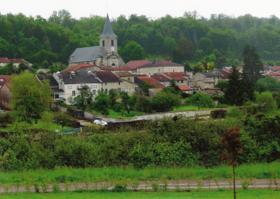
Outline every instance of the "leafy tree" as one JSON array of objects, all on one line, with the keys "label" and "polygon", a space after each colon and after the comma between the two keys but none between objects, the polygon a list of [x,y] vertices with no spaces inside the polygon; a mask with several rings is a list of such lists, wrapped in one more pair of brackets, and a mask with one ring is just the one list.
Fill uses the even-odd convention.
[{"label": "leafy tree", "polygon": [[24,71],[28,69],[27,64],[21,63],[20,63],[18,67],[18,73],[24,72]]},{"label": "leafy tree", "polygon": [[242,105],[244,100],[242,90],[242,86],[241,75],[237,69],[236,70],[236,66],[234,66],[232,67],[232,71],[229,75],[228,87],[227,88],[225,92],[225,98],[228,103],[228,104],[233,105],[238,105],[236,106]]},{"label": "leafy tree", "polygon": [[118,99],[118,94],[116,90],[112,89],[109,91],[110,106],[113,107],[114,107],[114,106],[116,103],[117,97]]},{"label": "leafy tree", "polygon": [[129,115],[130,111],[130,110],[133,105],[133,103],[130,96],[129,96],[127,92],[122,91],[120,92],[121,102],[122,104],[124,109],[126,110]]},{"label": "leafy tree", "polygon": [[46,130],[49,130],[50,126],[51,128],[53,117],[52,113],[45,111],[42,116],[41,118],[42,120],[42,128]]},{"label": "leafy tree", "polygon": [[[53,122],[57,124],[62,126],[62,131],[63,129],[63,127],[67,125],[71,125],[72,119],[70,115],[66,113],[60,112],[55,112],[53,115]],[[48,121],[51,116],[49,115],[48,115],[47,118]]]},{"label": "leafy tree", "polygon": [[208,38],[203,37],[203,39],[202,37],[199,41],[199,49],[203,50],[205,54],[210,55],[208,54],[212,53],[213,49],[213,45],[212,41]]},{"label": "leafy tree", "polygon": [[138,95],[135,103],[135,110],[147,113],[151,112],[152,108],[152,104],[150,98],[147,97],[143,95],[139,95],[139,97]]},{"label": "leafy tree", "polygon": [[273,97],[272,93],[268,92],[264,92],[260,94],[259,94],[256,99],[257,104],[258,102],[258,107],[261,112],[266,113],[271,111],[275,111],[277,108],[277,104]]},{"label": "leafy tree", "polygon": [[228,165],[232,165],[233,167],[233,175],[234,193],[234,199],[236,199],[235,182],[235,168],[237,165],[237,155],[239,155],[242,153],[243,149],[241,143],[241,135],[239,126],[234,128],[229,128],[228,131],[227,131],[223,133],[223,137],[220,142],[222,145],[226,145],[228,152],[224,152],[221,154],[221,158],[224,159],[226,159],[228,161]]},{"label": "leafy tree", "polygon": [[90,89],[87,85],[83,85],[79,90],[80,93],[74,98],[70,97],[70,103],[73,105],[77,106],[77,108],[84,110],[88,107],[86,106],[92,105],[93,103],[93,94],[90,90]]},{"label": "leafy tree", "polygon": [[109,96],[101,91],[99,91],[97,96],[96,97],[93,105],[94,109],[102,114],[107,115],[109,114],[108,109],[110,105],[110,101]]},{"label": "leafy tree", "polygon": [[52,91],[50,87],[49,82],[46,80],[40,82],[31,74],[27,73],[23,73],[19,76],[11,76],[11,84],[12,96],[11,101],[12,113],[21,121],[30,121],[29,118],[32,114],[40,115],[42,111],[48,111],[51,101],[52,103],[51,95]]},{"label": "leafy tree", "polygon": [[129,44],[128,42],[122,52],[120,52],[120,54],[125,62],[127,62],[133,60],[143,60],[145,55],[145,52],[141,45],[134,41],[130,41]]},{"label": "leafy tree", "polygon": [[280,83],[274,78],[270,76],[267,76],[264,78],[259,79],[256,83],[256,90],[260,92],[269,91],[280,91]]},{"label": "leafy tree", "polygon": [[209,95],[200,93],[197,93],[191,96],[191,97],[186,99],[185,102],[186,106],[187,105],[191,103],[195,103],[197,105],[199,110],[201,109],[199,108],[214,108],[215,106],[215,104],[212,99]]},{"label": "leafy tree", "polygon": [[165,50],[165,53],[166,51],[168,55],[172,55],[173,51],[177,49],[177,44],[175,38],[173,38],[166,36],[164,39],[163,45]]},{"label": "leafy tree", "polygon": [[164,90],[172,92],[173,94],[177,94],[181,93],[181,91],[177,84],[176,83],[176,82],[173,77],[170,81],[169,87],[172,88],[170,90],[164,89]]},{"label": "leafy tree", "polygon": [[215,86],[216,88],[220,88],[222,90],[220,91],[225,91],[228,87],[229,86],[229,82],[224,80],[222,80],[218,81],[218,82]]},{"label": "leafy tree", "polygon": [[153,110],[160,111],[158,112],[167,111],[173,110],[174,107],[179,107],[181,104],[181,96],[174,94],[170,92],[161,92],[156,95],[156,96],[152,98],[152,104]]}]

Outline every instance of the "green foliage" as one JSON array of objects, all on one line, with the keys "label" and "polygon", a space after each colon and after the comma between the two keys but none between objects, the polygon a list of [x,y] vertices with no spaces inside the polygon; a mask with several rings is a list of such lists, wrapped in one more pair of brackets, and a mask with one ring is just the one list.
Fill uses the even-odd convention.
[{"label": "green foliage", "polygon": [[107,95],[101,91],[99,91],[97,96],[96,97],[93,105],[94,109],[95,110],[101,113],[102,114],[107,115],[109,114],[108,109],[110,104],[110,100],[108,95]]},{"label": "green foliage", "polygon": [[154,97],[153,97],[151,101],[153,110],[160,111],[158,112],[164,111],[168,111],[173,110],[173,106],[175,108],[180,106],[181,104],[181,96],[179,95],[174,94],[170,92],[165,92],[163,91],[159,93]]},{"label": "green foliage", "polygon": [[132,60],[143,60],[145,55],[145,52],[141,45],[140,45],[135,41],[130,41],[130,42],[126,44],[123,50],[119,52],[125,62],[128,62]]},{"label": "green foliage", "polygon": [[212,99],[209,95],[200,93],[197,93],[191,96],[191,97],[186,99],[185,102],[186,105],[193,103],[194,103],[200,108],[198,109],[203,108],[214,108],[215,106],[215,105]]},{"label": "green foliage", "polygon": [[79,109],[84,110],[89,106],[91,106],[93,103],[93,94],[90,90],[90,89],[87,85],[83,85],[79,90],[80,94],[75,97],[73,99],[71,95],[70,99],[70,103],[75,106]]},{"label": "green foliage", "polygon": [[259,111],[265,113],[269,112],[274,111],[277,109],[277,104],[273,97],[272,93],[268,92],[263,92],[257,96],[256,101],[257,102]]},{"label": "green foliage", "polygon": [[222,80],[218,81],[218,82],[215,86],[215,88],[220,88],[222,92],[223,91],[224,92],[229,86],[229,82],[224,80]]},{"label": "green foliage", "polygon": [[117,98],[118,98],[118,94],[116,90],[112,89],[109,91],[110,106],[113,107],[115,106]]},{"label": "green foliage", "polygon": [[266,78],[260,78],[256,83],[256,90],[259,92],[263,92],[268,91],[272,92],[273,91],[278,91],[279,93],[280,89],[280,82],[278,82],[275,78],[268,76],[264,77]]},{"label": "green foliage", "polygon": [[232,72],[229,76],[228,86],[225,92],[225,98],[228,104],[232,105],[236,105],[239,106],[243,104],[244,99],[243,95],[242,88],[243,87],[241,79],[241,75],[236,68],[236,66],[234,66],[233,65]]},{"label": "green foliage", "polygon": [[52,91],[48,82],[49,81],[43,81],[42,80],[40,84],[37,79],[31,74],[27,73],[23,73],[19,76],[11,76],[11,88],[13,91],[11,100],[12,114],[16,116],[19,121],[27,121],[31,114],[40,115],[42,110],[48,111],[50,104],[51,100],[51,95]]},{"label": "green foliage", "polygon": [[243,114],[242,115],[242,110],[238,109],[240,108],[232,107],[234,108],[230,108],[227,110],[226,117],[231,118],[241,118]]},{"label": "green foliage", "polygon": [[152,104],[150,98],[147,97],[143,95],[138,95],[140,96],[137,96],[135,104],[135,110],[147,113],[150,113],[152,110]]},{"label": "green foliage", "polygon": [[42,116],[41,118],[42,120],[42,128],[48,130],[50,127],[52,123],[53,117],[52,113],[45,111]]}]

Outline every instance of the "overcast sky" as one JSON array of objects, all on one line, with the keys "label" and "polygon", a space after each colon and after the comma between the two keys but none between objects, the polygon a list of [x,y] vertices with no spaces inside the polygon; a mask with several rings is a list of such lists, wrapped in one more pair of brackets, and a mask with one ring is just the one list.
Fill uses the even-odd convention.
[{"label": "overcast sky", "polygon": [[179,17],[183,16],[184,12],[191,12],[196,10],[198,14],[204,17],[209,18],[211,14],[224,14],[237,17],[241,15],[250,14],[259,17],[268,17],[275,14],[280,19],[280,14],[279,7],[280,3],[276,0],[222,0],[161,0],[163,1],[155,0],[97,0],[22,0],[1,0],[0,9],[1,14],[5,14],[10,13],[15,14],[22,13],[27,16],[33,16],[40,15],[44,18],[48,18],[54,11],[58,11],[64,9],[70,12],[73,18],[79,19],[81,17],[88,17],[91,15],[96,15],[105,17],[108,12],[110,18],[116,18],[121,15],[125,15],[127,17],[132,14],[145,15],[149,18],[156,19],[164,16],[168,14],[174,17]]}]

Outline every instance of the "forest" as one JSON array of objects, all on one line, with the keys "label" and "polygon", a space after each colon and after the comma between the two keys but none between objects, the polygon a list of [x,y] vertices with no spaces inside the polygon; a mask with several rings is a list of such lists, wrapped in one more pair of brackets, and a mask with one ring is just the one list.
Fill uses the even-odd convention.
[{"label": "forest", "polygon": [[[115,19],[111,19],[111,23],[114,31],[118,36],[119,55],[125,54],[126,47],[132,41],[138,43],[143,49],[145,53],[143,58],[155,59],[159,57],[179,63],[183,64],[202,62],[215,62],[215,68],[234,65],[242,65],[241,53],[246,44],[250,45],[255,47],[257,52],[265,63],[271,65],[280,65],[280,19],[273,15],[269,18],[258,18],[249,14],[235,18],[224,14],[212,15],[209,19],[199,16],[196,11],[193,12],[186,12],[182,17],[174,18],[169,15],[154,20],[150,19],[143,15],[139,16],[133,15],[126,17],[122,15]],[[10,14],[4,15],[0,15],[0,57],[17,58],[23,58],[29,62],[35,63],[34,68],[39,67],[46,67],[54,63],[61,62],[68,65],[68,58],[77,47],[86,47],[99,45],[99,37],[102,32],[105,21],[105,13],[102,17],[93,15],[77,19],[72,18],[71,13],[65,10],[56,11],[47,19],[38,16],[34,17],[30,16],[26,16],[20,13],[16,15]],[[127,57],[125,61],[128,61],[134,57]]]}]

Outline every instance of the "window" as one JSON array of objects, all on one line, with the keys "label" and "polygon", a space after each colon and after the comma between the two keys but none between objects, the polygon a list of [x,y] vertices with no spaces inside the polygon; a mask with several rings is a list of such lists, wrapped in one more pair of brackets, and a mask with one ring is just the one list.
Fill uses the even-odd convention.
[{"label": "window", "polygon": [[93,84],[92,83],[91,88],[97,88],[97,85]]},{"label": "window", "polygon": [[179,83],[179,80],[176,81]]},{"label": "window", "polygon": [[72,85],[68,85],[68,89],[72,89]]},{"label": "window", "polygon": [[122,82],[119,82],[119,86],[120,84]]},{"label": "window", "polygon": [[121,92],[121,88],[119,88],[118,87],[117,92]]},{"label": "window", "polygon": [[94,90],[92,91],[93,95],[96,95],[96,90]]},{"label": "window", "polygon": [[111,46],[114,46],[114,42],[115,41],[111,40]]},{"label": "window", "polygon": [[113,63],[112,66],[115,66],[115,63]]},{"label": "window", "polygon": [[125,92],[128,92],[128,88],[125,88]]},{"label": "window", "polygon": [[105,42],[106,41],[102,40],[102,46],[105,46]]},{"label": "window", "polygon": [[130,77],[128,77],[128,80],[130,80]]},{"label": "window", "polygon": [[72,91],[72,96],[75,96],[75,91]]},{"label": "window", "polygon": [[79,85],[77,85],[77,89],[79,89]]},{"label": "window", "polygon": [[59,98],[59,94],[55,94],[54,97],[54,99],[58,99]]},{"label": "window", "polygon": [[105,89],[105,93],[108,94],[108,89]]},{"label": "window", "polygon": [[105,82],[105,86],[107,86],[107,82]]},{"label": "window", "polygon": [[183,80],[181,80],[181,83],[183,83]]},{"label": "window", "polygon": [[134,88],[131,88],[131,93],[134,93]]}]

